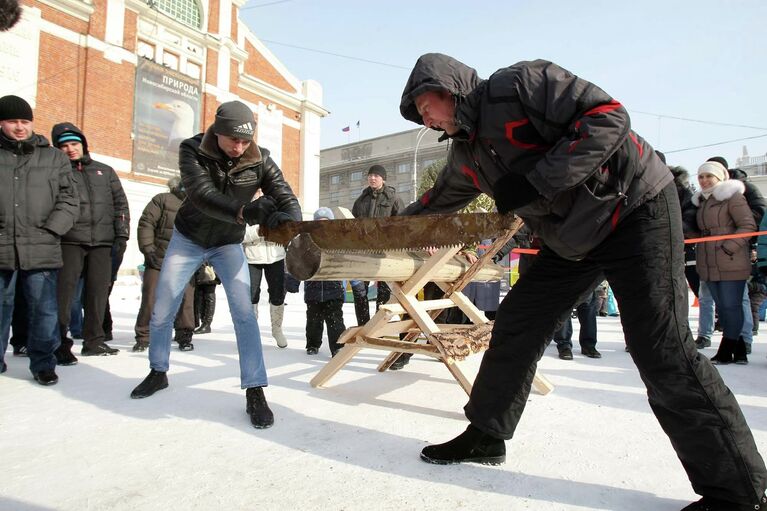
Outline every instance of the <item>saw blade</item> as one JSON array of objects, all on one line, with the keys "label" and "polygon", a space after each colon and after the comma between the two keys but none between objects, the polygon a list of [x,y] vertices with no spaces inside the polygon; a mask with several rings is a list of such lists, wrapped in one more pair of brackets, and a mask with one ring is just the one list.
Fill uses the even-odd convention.
[{"label": "saw blade", "polygon": [[345,251],[371,250],[375,251],[398,250],[418,250],[434,247],[439,248],[452,245],[476,243],[496,236],[505,229],[512,227],[516,221],[522,222],[512,215],[502,215],[495,213],[475,213],[469,214],[426,215],[294,222],[287,222],[274,229],[261,228],[261,234],[268,241],[286,246],[297,234],[308,233],[316,245],[324,250]]}]

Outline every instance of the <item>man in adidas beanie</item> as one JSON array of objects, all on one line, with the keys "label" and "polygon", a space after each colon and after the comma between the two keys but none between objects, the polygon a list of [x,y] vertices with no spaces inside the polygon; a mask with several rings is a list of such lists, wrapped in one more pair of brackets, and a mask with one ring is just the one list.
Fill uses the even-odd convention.
[{"label": "man in adidas beanie", "polygon": [[[241,388],[246,389],[246,411],[254,428],[267,428],[272,426],[274,419],[263,392],[267,380],[257,319],[251,305],[249,270],[242,246],[246,224],[261,224],[273,228],[286,221],[301,219],[300,205],[277,165],[269,156],[268,150],[253,143],[256,122],[250,108],[242,102],[234,101],[219,105],[214,122],[206,131],[182,142],[179,149],[179,170],[187,196],[176,216],[173,234],[166,251],[159,277],[150,328],[149,350],[150,374],[132,391],[131,398],[145,398],[168,386],[169,355],[174,318],[181,302],[186,284],[205,260],[211,264],[226,290],[239,353]],[[259,188],[265,193],[259,199],[252,200]]]}]

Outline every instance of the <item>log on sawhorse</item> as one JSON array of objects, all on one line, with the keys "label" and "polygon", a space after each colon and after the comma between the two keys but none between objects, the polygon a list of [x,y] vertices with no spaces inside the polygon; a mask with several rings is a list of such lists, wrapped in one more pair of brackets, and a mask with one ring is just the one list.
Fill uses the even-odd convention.
[{"label": "log on sawhorse", "polygon": [[[482,351],[488,347],[492,325],[485,316],[461,291],[474,276],[511,237],[521,225],[521,220],[496,239],[490,249],[459,278],[453,282],[436,282],[446,294],[443,299],[420,301],[415,297],[441,266],[455,257],[460,250],[460,246],[442,248],[435,253],[406,281],[389,283],[392,290],[392,298],[388,304],[382,305],[369,322],[362,326],[347,329],[337,341],[344,346],[310,381],[312,387],[322,387],[362,349],[376,349],[390,353],[379,366],[378,371],[384,372],[403,353],[424,355],[441,361],[467,394],[471,394],[472,384],[457,364],[467,356]],[[458,307],[471,321],[472,325],[448,325],[435,323],[435,319],[445,308]],[[534,389],[545,396],[555,388],[545,377],[536,372],[533,382]],[[398,340],[399,334],[405,334],[404,339]]]}]

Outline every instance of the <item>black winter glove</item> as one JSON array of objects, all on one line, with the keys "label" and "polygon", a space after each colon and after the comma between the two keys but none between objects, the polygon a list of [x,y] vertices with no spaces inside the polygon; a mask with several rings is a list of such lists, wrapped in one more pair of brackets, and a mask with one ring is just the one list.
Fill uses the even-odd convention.
[{"label": "black winter glove", "polygon": [[269,229],[275,229],[281,224],[289,221],[293,221],[295,219],[289,214],[281,211],[277,211],[268,216],[266,223],[266,227]]},{"label": "black winter glove", "polygon": [[498,263],[504,259],[513,249],[517,247],[517,241],[512,237],[492,258],[493,263]]},{"label": "black winter glove", "polygon": [[270,215],[276,211],[276,205],[273,199],[267,196],[263,196],[249,203],[243,209],[243,217],[247,224],[250,225],[261,224],[265,222]]},{"label": "black winter glove", "polygon": [[123,255],[125,252],[127,248],[127,239],[123,237],[117,237],[114,242],[114,246],[116,250],[119,255]]},{"label": "black winter glove", "polygon": [[504,214],[513,211],[530,203],[537,199],[540,195],[535,188],[524,176],[512,173],[508,173],[495,183],[493,187],[493,194],[497,209],[499,213]]},{"label": "black winter glove", "polygon": [[144,262],[144,266],[151,269],[160,270],[162,265],[161,259],[153,252],[151,253],[145,254]]}]

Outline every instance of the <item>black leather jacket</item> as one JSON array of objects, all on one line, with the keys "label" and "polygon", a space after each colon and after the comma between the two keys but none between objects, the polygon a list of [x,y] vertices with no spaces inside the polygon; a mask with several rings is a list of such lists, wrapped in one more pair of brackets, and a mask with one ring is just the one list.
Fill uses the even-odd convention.
[{"label": "black leather jacket", "polygon": [[234,160],[225,155],[218,147],[216,136],[210,127],[205,134],[199,134],[182,142],[179,151],[179,165],[182,180],[187,196],[176,216],[175,227],[183,235],[205,248],[243,242],[246,225],[237,223],[236,217],[241,207],[250,202],[258,189],[275,201],[279,210],[289,214],[296,220],[301,220],[301,207],[290,186],[285,180],[280,169],[270,157],[267,149],[251,144],[241,157]]}]

